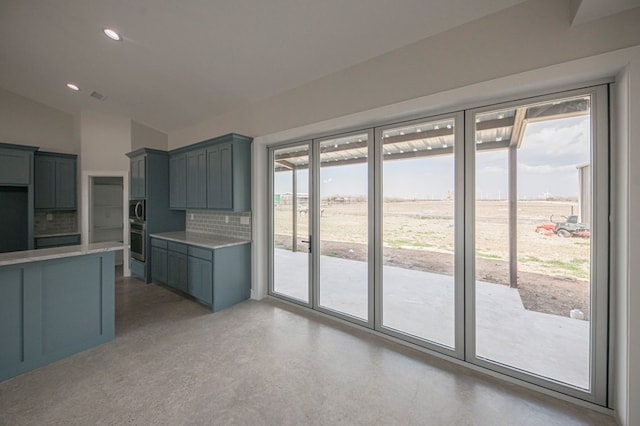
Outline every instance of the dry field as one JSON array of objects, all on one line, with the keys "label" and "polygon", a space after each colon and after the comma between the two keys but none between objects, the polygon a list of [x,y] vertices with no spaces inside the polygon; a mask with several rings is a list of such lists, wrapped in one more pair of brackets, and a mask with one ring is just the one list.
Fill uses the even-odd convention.
[{"label": "dry field", "polygon": [[[589,288],[590,242],[588,238],[562,238],[535,232],[537,225],[548,223],[551,215],[569,215],[578,208],[575,203],[555,201],[519,201],[518,206],[518,288],[525,307],[532,310],[566,316],[574,307],[585,312],[585,319],[589,318]],[[383,264],[446,274],[453,274],[454,226],[452,201],[422,201],[389,202],[384,204],[383,235]],[[508,285],[508,206],[506,201],[478,201],[476,209],[476,275],[479,280]],[[323,205],[323,212],[320,220],[321,254],[366,261],[367,220],[365,203]],[[291,206],[279,206],[276,210],[274,226],[277,246],[291,248],[292,218]],[[304,212],[297,215],[299,241],[308,235],[308,221]]]}]

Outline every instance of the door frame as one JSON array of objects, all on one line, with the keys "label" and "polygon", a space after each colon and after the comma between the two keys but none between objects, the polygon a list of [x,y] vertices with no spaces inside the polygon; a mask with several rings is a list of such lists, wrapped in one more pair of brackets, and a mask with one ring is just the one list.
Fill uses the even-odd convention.
[{"label": "door frame", "polygon": [[121,177],[123,181],[123,234],[122,239],[124,247],[123,252],[123,276],[127,277],[131,275],[129,262],[130,252],[128,209],[129,199],[129,171],[82,171],[81,182],[80,210],[81,222],[81,241],[83,245],[89,244],[89,230],[91,210],[90,199],[92,177]]}]

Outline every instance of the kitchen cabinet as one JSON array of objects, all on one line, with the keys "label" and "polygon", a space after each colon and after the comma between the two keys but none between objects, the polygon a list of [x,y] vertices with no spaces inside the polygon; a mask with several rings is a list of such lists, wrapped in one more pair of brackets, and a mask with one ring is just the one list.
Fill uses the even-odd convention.
[{"label": "kitchen cabinet", "polygon": [[[126,154],[130,160],[130,200],[145,199],[145,232],[143,236],[144,256],[143,260],[130,259],[131,271],[132,276],[139,278],[148,283],[152,281],[153,276],[152,272],[151,249],[150,235],[154,233],[185,230],[185,212],[170,209],[170,194],[169,181],[170,157],[168,152],[150,148],[141,148],[135,151]],[[167,278],[162,281],[166,282]]]},{"label": "kitchen cabinet", "polygon": [[77,155],[42,152],[36,152],[34,160],[35,165],[34,178],[34,201],[36,209],[67,210],[77,210]]},{"label": "kitchen cabinet", "polygon": [[[251,211],[251,138],[235,134],[230,134],[176,150],[171,152],[170,183],[170,204],[172,209],[211,209],[227,211]],[[182,198],[186,193],[186,201]]]},{"label": "kitchen cabinet", "polygon": [[190,296],[209,307],[215,312],[240,302],[250,297],[251,279],[251,246],[249,242],[217,248],[206,248],[194,245],[169,241],[153,237],[152,242],[152,251],[151,255],[153,282],[164,284]]},{"label": "kitchen cabinet", "polygon": [[206,153],[206,148],[192,151],[186,153],[187,174],[186,201],[186,207],[192,209],[203,209],[207,207],[206,178],[207,180]]},{"label": "kitchen cabinet", "polygon": [[187,246],[181,243],[169,242],[167,251],[168,255],[168,269],[167,284],[171,287],[186,292],[188,291],[188,273],[187,250]]},{"label": "kitchen cabinet", "polygon": [[130,199],[144,199],[146,196],[146,155],[138,155],[130,158]]},{"label": "kitchen cabinet", "polygon": [[216,209],[233,210],[233,146],[230,142],[211,147],[207,151],[207,165],[208,173],[207,188],[208,194],[207,202],[207,207],[211,209]]},{"label": "kitchen cabinet", "polygon": [[80,234],[70,234],[68,235],[59,235],[55,236],[35,237],[35,248],[38,249],[47,248],[68,246],[75,245],[79,245],[81,241]]},{"label": "kitchen cabinet", "polygon": [[159,239],[151,238],[151,273],[152,281],[165,284],[167,283],[168,266],[167,265],[168,261],[167,256],[168,256],[167,249],[167,242]]},{"label": "kitchen cabinet", "polygon": [[36,147],[24,146],[0,143],[0,185],[30,185],[31,181],[33,157]]},{"label": "kitchen cabinet", "polygon": [[187,293],[207,304],[212,304],[213,290],[212,286],[213,274],[213,251],[209,249],[192,246],[188,246],[188,289]]},{"label": "kitchen cabinet", "polygon": [[187,203],[186,195],[187,183],[187,173],[186,154],[183,153],[179,154],[171,155],[169,162],[170,190],[170,209],[186,209]]}]

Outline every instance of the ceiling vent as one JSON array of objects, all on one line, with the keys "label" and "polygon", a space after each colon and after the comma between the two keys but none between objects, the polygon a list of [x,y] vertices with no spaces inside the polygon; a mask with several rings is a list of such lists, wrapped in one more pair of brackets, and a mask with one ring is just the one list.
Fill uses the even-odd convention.
[{"label": "ceiling vent", "polygon": [[104,95],[96,91],[92,91],[90,95],[92,97],[98,100],[103,101],[107,99],[107,96]]}]

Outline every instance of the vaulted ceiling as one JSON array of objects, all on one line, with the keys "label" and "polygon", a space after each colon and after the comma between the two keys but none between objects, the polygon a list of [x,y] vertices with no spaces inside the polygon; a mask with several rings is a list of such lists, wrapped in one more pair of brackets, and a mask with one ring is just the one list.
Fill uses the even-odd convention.
[{"label": "vaulted ceiling", "polygon": [[[70,113],[88,109],[123,115],[165,132],[171,132],[315,80],[384,53],[517,4],[524,0],[322,0],[191,0],[187,1],[151,0],[0,0],[0,87]],[[120,32],[124,40],[112,42],[101,31],[108,27]],[[70,81],[82,89],[75,93],[65,86]],[[90,96],[94,91],[105,96],[103,101]]]}]

